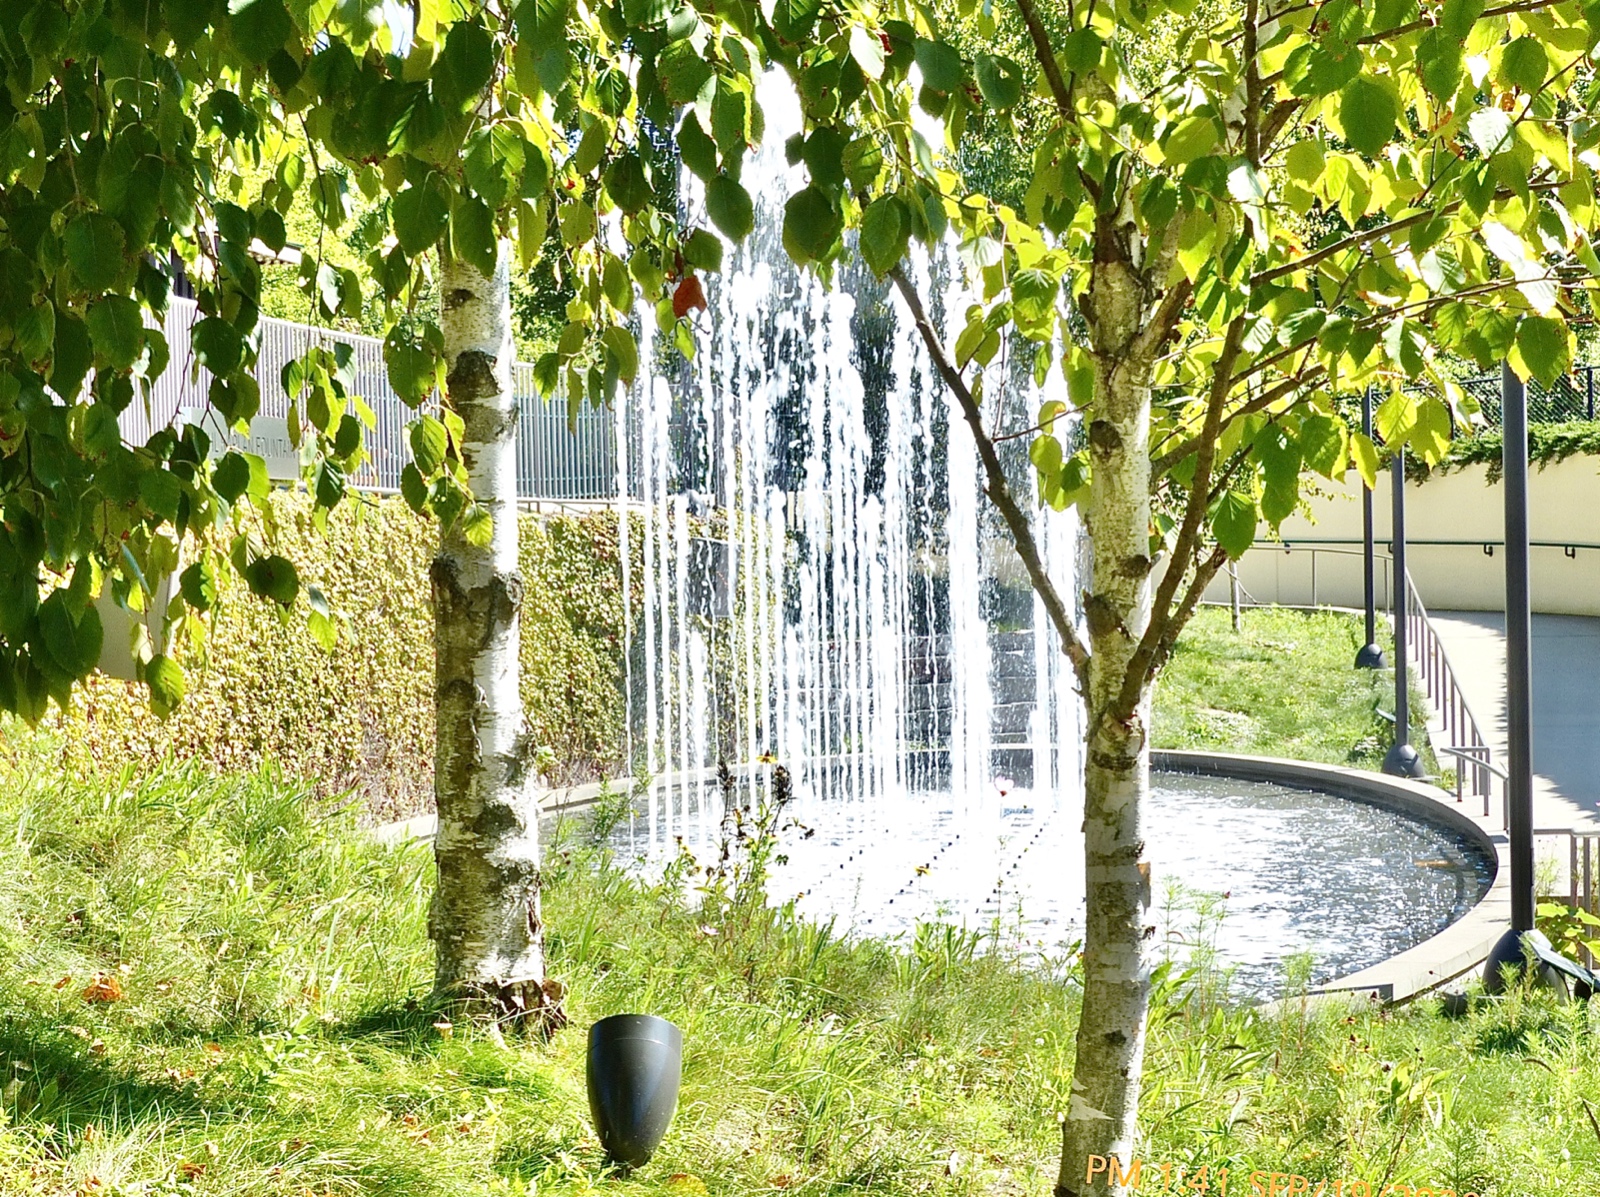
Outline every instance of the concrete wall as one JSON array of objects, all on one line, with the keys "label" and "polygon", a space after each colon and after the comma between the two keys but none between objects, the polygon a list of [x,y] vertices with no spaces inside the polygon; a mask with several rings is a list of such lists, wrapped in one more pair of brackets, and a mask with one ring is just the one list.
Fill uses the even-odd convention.
[{"label": "concrete wall", "polygon": [[[1485,466],[1470,466],[1406,486],[1409,569],[1425,604],[1431,609],[1503,610],[1504,556],[1498,545],[1487,554],[1483,543],[1503,540],[1503,489],[1487,485]],[[1238,565],[1239,582],[1257,601],[1299,605],[1316,604],[1362,606],[1360,478],[1352,470],[1344,487],[1324,482],[1310,503],[1309,515],[1298,514],[1285,521],[1280,534],[1291,550],[1264,540],[1244,555]],[[1530,472],[1529,540],[1557,543],[1530,549],[1532,608],[1540,612],[1600,616],[1600,458],[1578,456]],[[1383,472],[1374,496],[1374,522],[1379,554],[1386,554],[1391,525],[1390,471]],[[1206,596],[1213,601],[1228,601],[1228,580],[1220,576]],[[1386,603],[1388,562],[1379,560],[1377,575],[1380,605]],[[1425,545],[1424,540],[1465,541],[1459,545]],[[1348,541],[1317,546],[1314,541]],[[1577,546],[1570,558],[1564,546]]]}]

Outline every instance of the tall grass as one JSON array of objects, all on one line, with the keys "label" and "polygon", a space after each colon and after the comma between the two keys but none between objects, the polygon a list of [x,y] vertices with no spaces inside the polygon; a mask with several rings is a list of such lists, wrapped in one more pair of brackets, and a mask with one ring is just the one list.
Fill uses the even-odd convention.
[{"label": "tall grass", "polygon": [[[725,1193],[1044,1194],[1051,1187],[1059,1119],[1069,1104],[1078,987],[1071,965],[1047,976],[998,951],[990,938],[931,925],[901,944],[866,943],[755,903],[692,909],[681,885],[635,883],[581,832],[550,849],[547,911],[554,968],[569,982],[575,1027],[547,1047],[496,1044],[431,1007],[425,917],[432,865],[425,846],[380,847],[358,831],[351,812],[317,804],[270,772],[224,780],[180,768],[146,780],[67,778],[30,766],[24,753],[0,787],[0,1195],[429,1195]],[[1241,1194],[1251,1169],[1448,1187],[1501,1197],[1581,1188],[1600,1179],[1600,1145],[1583,1105],[1600,1106],[1589,1012],[1518,994],[1452,1023],[1424,1003],[1408,1010],[1263,1019],[1188,972],[1192,960],[1179,953],[1158,972],[1147,1071],[1145,1159],[1228,1168]],[[656,1160],[629,1180],[608,1176],[586,1118],[582,1026],[623,1009],[659,1012],[686,1030],[685,1082],[678,1117]]]}]

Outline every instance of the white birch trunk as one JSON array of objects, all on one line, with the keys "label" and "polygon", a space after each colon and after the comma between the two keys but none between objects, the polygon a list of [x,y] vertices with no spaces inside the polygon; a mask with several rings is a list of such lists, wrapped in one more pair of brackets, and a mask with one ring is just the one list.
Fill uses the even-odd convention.
[{"label": "white birch trunk", "polygon": [[1150,363],[1131,350],[1142,322],[1143,295],[1136,273],[1124,262],[1098,262],[1085,305],[1096,353],[1095,416],[1089,428],[1092,480],[1086,522],[1093,546],[1092,580],[1086,608],[1091,653],[1088,694],[1089,732],[1085,771],[1086,918],[1083,965],[1084,989],[1070,1104],[1063,1127],[1063,1153],[1055,1197],[1126,1193],[1135,1146],[1149,991],[1148,947],[1151,886],[1141,819],[1149,788],[1150,687],[1145,686],[1133,711],[1116,710],[1130,662],[1151,618]]},{"label": "white birch trunk", "polygon": [[512,389],[514,355],[509,298],[509,247],[503,242],[492,280],[458,259],[444,262],[441,277],[449,404],[465,423],[462,450],[472,493],[493,519],[492,537],[483,548],[469,543],[458,529],[444,531],[431,572],[435,615],[437,724],[435,769],[437,886],[430,911],[429,932],[436,945],[436,990],[473,1010],[549,1031],[561,1025],[561,986],[546,979],[540,895],[538,804],[519,688],[520,613],[523,595],[518,560],[516,465],[516,406]]}]

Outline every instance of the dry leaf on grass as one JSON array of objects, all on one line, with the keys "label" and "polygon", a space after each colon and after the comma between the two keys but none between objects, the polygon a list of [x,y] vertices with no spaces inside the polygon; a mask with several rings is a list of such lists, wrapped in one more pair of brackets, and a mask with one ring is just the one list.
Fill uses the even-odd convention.
[{"label": "dry leaf on grass", "polygon": [[82,999],[87,1002],[95,1003],[102,1002],[114,1002],[122,1000],[124,993],[120,979],[113,973],[96,972],[89,985],[82,992]]}]

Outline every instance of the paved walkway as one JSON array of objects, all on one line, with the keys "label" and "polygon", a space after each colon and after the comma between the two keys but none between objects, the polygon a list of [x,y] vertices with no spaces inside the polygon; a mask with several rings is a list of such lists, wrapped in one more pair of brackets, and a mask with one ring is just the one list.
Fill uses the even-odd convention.
[{"label": "paved walkway", "polygon": [[[1534,614],[1532,621],[1534,814],[1536,827],[1600,826],[1600,618]],[[1505,655],[1504,616],[1499,612],[1429,612],[1469,705],[1498,762],[1504,765],[1506,749],[1504,686]]]}]

